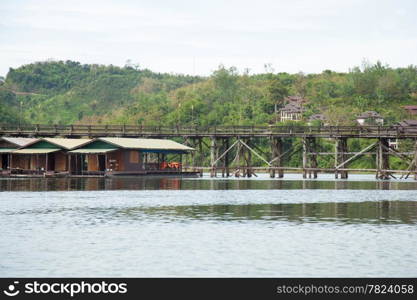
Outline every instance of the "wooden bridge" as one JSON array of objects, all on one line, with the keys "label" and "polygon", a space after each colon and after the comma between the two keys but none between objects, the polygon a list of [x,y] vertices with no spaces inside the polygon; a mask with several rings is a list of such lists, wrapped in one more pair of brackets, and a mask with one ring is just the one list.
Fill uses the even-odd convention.
[{"label": "wooden bridge", "polygon": [[[407,178],[412,174],[417,180],[417,143],[417,126],[214,126],[210,127],[182,126],[166,127],[168,126],[116,125],[20,125],[0,124],[0,136],[41,137],[50,137],[54,136],[75,138],[86,137],[111,137],[181,138],[183,142],[196,149],[189,164],[191,168],[203,168],[210,171],[211,176],[228,176],[232,175],[250,177],[261,171],[268,171],[271,177],[283,178],[285,170],[302,172],[304,178],[317,178],[317,173],[326,172],[334,173],[336,178],[347,178],[349,172],[374,172],[378,179],[398,178],[394,174],[398,174],[403,178]],[[364,155],[375,155],[375,168],[369,169],[352,169],[347,166]],[[369,144],[358,152],[351,152],[348,148],[348,139],[369,139]],[[412,140],[413,150],[406,152],[400,152],[392,145],[392,141]],[[330,155],[334,161],[334,166],[330,168],[318,168],[318,155]],[[390,165],[390,156],[396,156],[409,167],[402,170],[391,170]],[[295,167],[285,166],[286,162],[297,152],[302,152],[302,165]],[[295,138],[301,139],[301,147],[297,149],[284,149],[284,140]],[[319,142],[324,139],[334,143],[334,152],[319,152]],[[210,153],[210,166],[203,166],[204,153]],[[263,166],[254,166],[252,157],[257,157]],[[270,145],[268,152],[261,149],[266,142]]]},{"label": "wooden bridge", "polygon": [[189,136],[194,137],[268,137],[272,136],[279,137],[331,137],[372,138],[417,138],[417,127],[413,126],[406,127],[400,126],[271,126],[212,126],[208,127],[188,126],[175,126],[171,127],[165,126],[120,125],[41,125],[37,124],[29,125],[20,125],[0,124],[0,135],[23,136],[33,137],[38,136],[49,137],[53,136],[72,137],[106,137],[110,136],[127,137],[153,137],[160,138]]}]

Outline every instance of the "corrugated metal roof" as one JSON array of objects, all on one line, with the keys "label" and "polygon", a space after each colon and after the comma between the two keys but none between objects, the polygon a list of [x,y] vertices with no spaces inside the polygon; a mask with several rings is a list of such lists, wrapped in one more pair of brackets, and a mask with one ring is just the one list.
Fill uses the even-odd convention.
[{"label": "corrugated metal roof", "polygon": [[38,140],[38,138],[32,138],[14,137],[1,137],[0,139],[4,140],[10,143],[14,144],[19,147],[22,147],[34,142]]},{"label": "corrugated metal roof", "polygon": [[60,151],[60,149],[44,149],[26,148],[24,149],[20,149],[13,151],[13,154],[43,154],[55,152]]},{"label": "corrugated metal roof", "polygon": [[69,153],[84,154],[96,154],[105,153],[117,150],[117,149],[83,149],[82,148],[80,149],[69,151]]},{"label": "corrugated metal roof", "polygon": [[40,140],[43,140],[56,145],[65,149],[70,150],[78,147],[90,142],[92,140],[90,139],[81,139],[61,138],[44,138]]},{"label": "corrugated metal roof", "polygon": [[156,139],[134,138],[98,138],[98,139],[117,146],[122,148],[137,149],[171,150],[190,151],[195,150],[195,149],[176,142],[171,140],[161,139]]}]

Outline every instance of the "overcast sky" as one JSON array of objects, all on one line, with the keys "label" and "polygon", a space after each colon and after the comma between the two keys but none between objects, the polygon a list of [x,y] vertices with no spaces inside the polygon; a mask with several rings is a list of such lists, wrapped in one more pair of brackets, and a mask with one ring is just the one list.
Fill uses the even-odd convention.
[{"label": "overcast sky", "polygon": [[263,72],[265,64],[270,63],[276,72],[298,72],[313,73],[325,70],[346,71],[366,59],[372,62],[379,60],[394,67],[417,64],[417,1],[413,0],[308,0],[253,0],[249,1],[205,0],[178,0],[172,1],[150,0],[0,0],[0,75],[6,75],[10,67],[17,67],[23,64],[50,59],[61,60],[74,60],[86,63],[113,64],[123,66],[128,59],[144,68],[164,72],[208,75],[220,65],[235,66],[241,71],[247,68],[253,73]]}]

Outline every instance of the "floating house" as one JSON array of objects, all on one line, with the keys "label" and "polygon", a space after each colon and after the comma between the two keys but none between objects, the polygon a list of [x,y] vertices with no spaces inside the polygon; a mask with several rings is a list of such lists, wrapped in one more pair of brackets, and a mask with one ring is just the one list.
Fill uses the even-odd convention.
[{"label": "floating house", "polygon": [[71,175],[131,175],[162,174],[185,174],[182,171],[182,155],[190,153],[194,149],[171,140],[159,139],[131,138],[97,138],[68,152],[69,156],[69,171]]},{"label": "floating house", "polygon": [[11,154],[11,153],[19,148],[26,146],[26,145],[34,142],[38,139],[34,138],[9,137],[1,137],[0,140],[0,166],[1,174],[6,174],[10,172]]},{"label": "floating house", "polygon": [[40,138],[12,152],[11,157],[10,168],[13,174],[34,174],[57,173],[64,173],[68,172],[69,166],[67,156],[67,152],[91,141],[91,139],[52,138]]}]

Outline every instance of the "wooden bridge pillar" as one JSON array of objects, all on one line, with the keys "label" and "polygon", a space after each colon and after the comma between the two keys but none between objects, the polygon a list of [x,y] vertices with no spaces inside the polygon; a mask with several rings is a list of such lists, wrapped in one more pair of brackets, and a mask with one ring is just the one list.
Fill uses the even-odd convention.
[{"label": "wooden bridge pillar", "polygon": [[385,170],[389,170],[389,155],[388,153],[389,143],[387,138],[380,138],[378,141],[378,145],[376,154],[376,170],[377,168],[376,177],[378,179],[389,179],[390,177],[389,173]]},{"label": "wooden bridge pillar", "polygon": [[230,168],[229,170],[230,162],[229,151],[226,151],[229,149],[230,145],[229,138],[223,138],[222,143],[222,153],[224,153],[224,155],[222,159],[222,177],[229,177],[230,175]]},{"label": "wooden bridge pillar", "polygon": [[308,138],[309,143],[310,161],[310,167],[315,169],[309,172],[309,179],[313,173],[313,178],[316,179],[317,177],[317,170],[318,166],[317,155],[318,157],[317,150],[317,142],[315,138]]},{"label": "wooden bridge pillar", "polygon": [[417,180],[417,139],[415,140],[414,151],[414,157],[412,162],[410,163],[413,164],[414,164],[414,180]]},{"label": "wooden bridge pillar", "polygon": [[302,141],[303,152],[302,153],[302,159],[303,177],[304,179],[307,178],[307,171],[306,171],[308,160],[308,151],[309,151],[308,147],[308,143],[307,138],[303,138]]},{"label": "wooden bridge pillar", "polygon": [[[335,145],[335,169],[340,164],[346,161],[347,159],[348,146],[347,145],[347,138],[341,138],[343,137],[339,138],[336,138]],[[339,173],[341,179],[347,179],[348,177],[348,171],[339,171],[335,170],[335,178],[337,179]],[[345,165],[341,168],[346,168],[347,166]]]},{"label": "wooden bridge pillar", "polygon": [[[253,173],[251,166],[252,168],[252,153],[249,149],[245,147],[245,161],[246,173],[246,177],[248,177],[248,178],[252,177],[252,171]],[[246,144],[249,146],[251,146],[251,140],[249,139],[247,139]]]},{"label": "wooden bridge pillar", "polygon": [[[282,156],[283,142],[281,138],[272,137],[270,142],[271,142],[271,154],[272,167],[282,167]],[[283,178],[284,176],[284,172],[281,168],[276,171],[275,169],[271,169],[270,172],[270,178],[274,178],[276,173],[278,174],[278,178]]]},{"label": "wooden bridge pillar", "polygon": [[[303,138],[302,142],[303,148],[303,155],[302,159],[303,167],[303,178],[307,178],[307,173],[309,178],[317,178],[317,170],[316,170],[318,166],[317,159],[316,139],[311,137],[305,137],[307,138]],[[307,170],[305,169],[310,168],[314,170]]]},{"label": "wooden bridge pillar", "polygon": [[213,177],[217,177],[217,161],[216,163],[218,151],[217,144],[217,140],[215,137],[211,137],[210,152],[210,164],[212,168],[211,169],[210,176]]}]

